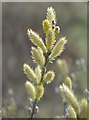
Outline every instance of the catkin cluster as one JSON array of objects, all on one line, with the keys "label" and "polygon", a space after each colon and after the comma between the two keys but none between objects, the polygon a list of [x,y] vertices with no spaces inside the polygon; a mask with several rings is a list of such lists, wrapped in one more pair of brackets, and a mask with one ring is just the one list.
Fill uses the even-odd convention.
[{"label": "catkin cluster", "polygon": [[60,84],[60,89],[62,97],[66,100],[67,104],[67,106],[66,113],[68,118],[76,118],[74,119],[81,118],[87,118],[88,116],[87,117],[88,113],[88,109],[86,108],[88,108],[88,104],[86,99],[83,98],[81,101],[78,100],[76,96],[75,96],[73,91],[72,88],[72,83],[70,78],[68,76],[65,81],[65,84],[64,82],[61,86]]},{"label": "catkin cluster", "polygon": [[38,64],[37,65],[35,69],[34,69],[27,64],[25,62],[23,66],[24,75],[25,73],[28,79],[25,84],[25,86],[27,90],[27,92],[30,98],[35,101],[39,101],[42,97],[44,93],[44,84],[46,83],[48,84],[52,82],[55,76],[55,75],[54,71],[49,70],[48,72],[47,69],[47,64],[55,58],[59,56],[60,56],[64,49],[64,47],[67,42],[66,38],[64,37],[60,38],[58,42],[56,42],[56,36],[60,31],[60,30],[59,26],[56,26],[56,15],[54,9],[52,7],[48,7],[47,9],[46,18],[42,23],[44,34],[45,32],[45,41],[40,37],[38,33],[34,32],[32,29],[28,29],[27,32],[28,37],[30,41],[35,45],[33,47],[32,45],[31,52],[34,63]]}]

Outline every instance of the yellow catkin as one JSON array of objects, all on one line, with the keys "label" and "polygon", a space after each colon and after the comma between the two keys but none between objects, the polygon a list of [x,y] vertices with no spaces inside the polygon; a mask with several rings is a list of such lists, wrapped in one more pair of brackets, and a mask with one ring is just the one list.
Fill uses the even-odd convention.
[{"label": "yellow catkin", "polygon": [[35,69],[35,74],[37,78],[37,84],[39,84],[41,79],[41,71],[40,66],[37,66]]},{"label": "yellow catkin", "polygon": [[48,84],[52,82],[55,76],[55,73],[52,71],[48,71],[44,76],[43,81],[47,83]]},{"label": "yellow catkin", "polygon": [[68,41],[64,38],[66,37],[62,37],[56,44],[53,49],[51,55],[50,54],[49,59],[52,59],[58,57],[56,56],[60,56],[60,55],[63,51],[64,50],[64,46],[67,42]]},{"label": "yellow catkin", "polygon": [[26,74],[27,78],[34,82],[37,82],[36,76],[33,69],[32,68],[31,69],[29,65],[25,64],[23,66],[24,74]]},{"label": "yellow catkin", "polygon": [[72,106],[70,105],[68,105],[67,108],[66,112],[68,116],[68,118],[77,118],[76,113]]},{"label": "yellow catkin", "polygon": [[40,98],[42,98],[44,93],[44,89],[43,85],[38,85],[36,88],[36,100],[40,100]]},{"label": "yellow catkin", "polygon": [[36,97],[36,92],[34,84],[29,81],[26,81],[25,86],[27,90],[27,92],[30,97],[30,98],[35,99]]},{"label": "yellow catkin", "polygon": [[72,90],[70,90],[65,84],[61,84],[63,85],[60,85],[60,90],[63,97],[64,98],[65,98],[68,103],[69,104],[73,107],[76,113],[79,114],[80,112],[79,104],[76,97],[75,96]]},{"label": "yellow catkin", "polygon": [[53,30],[51,29],[50,28],[46,34],[46,42],[47,48],[49,51],[53,48],[55,41],[55,34]]},{"label": "yellow catkin", "polygon": [[52,28],[52,27],[48,19],[45,19],[42,24],[43,25],[43,29],[46,34],[50,28],[51,30]]},{"label": "yellow catkin", "polygon": [[70,77],[67,77],[65,81],[65,86],[66,84],[69,88],[70,90],[72,87],[72,83]]},{"label": "yellow catkin", "polygon": [[41,48],[38,47],[38,49],[34,47],[32,47],[31,54],[32,52],[32,56],[34,60],[34,62],[41,66],[44,66],[45,62],[45,58],[41,49]]},{"label": "yellow catkin", "polygon": [[79,117],[82,118],[87,118],[88,116],[87,117],[88,113],[88,109],[87,111],[88,105],[86,99],[82,99],[80,103],[80,113]]},{"label": "yellow catkin", "polygon": [[56,25],[56,15],[54,9],[51,7],[49,7],[47,8],[46,17],[46,18],[50,21],[51,25],[53,20],[55,25]]},{"label": "yellow catkin", "polygon": [[31,29],[29,30],[28,28],[27,33],[29,38],[32,42],[33,44],[41,48],[44,52],[45,54],[46,52],[46,47],[41,37],[35,32],[34,33]]}]

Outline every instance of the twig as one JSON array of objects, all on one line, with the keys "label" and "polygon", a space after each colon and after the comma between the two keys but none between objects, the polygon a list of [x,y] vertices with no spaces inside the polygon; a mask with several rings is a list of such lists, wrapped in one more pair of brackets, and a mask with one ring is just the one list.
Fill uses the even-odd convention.
[{"label": "twig", "polygon": [[[44,73],[45,75],[45,70],[47,66],[48,60],[48,58],[50,54],[50,52],[47,52],[46,56],[45,54],[45,62],[44,66],[42,70],[41,80],[39,84],[42,84]],[[35,108],[37,104],[37,101],[35,99],[33,106],[31,115],[31,119],[34,118]]]}]

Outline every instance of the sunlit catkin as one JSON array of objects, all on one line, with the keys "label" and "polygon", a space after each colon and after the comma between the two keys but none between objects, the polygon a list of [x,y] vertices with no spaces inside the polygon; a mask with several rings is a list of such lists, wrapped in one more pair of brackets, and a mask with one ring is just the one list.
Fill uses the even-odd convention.
[{"label": "sunlit catkin", "polygon": [[33,69],[32,68],[31,69],[29,65],[25,64],[23,66],[24,74],[26,74],[27,78],[32,81],[35,82],[37,82],[36,76]]},{"label": "sunlit catkin", "polygon": [[41,37],[35,32],[34,33],[31,29],[29,30],[28,28],[27,33],[29,38],[32,42],[33,44],[41,48],[44,52],[45,54],[46,52],[46,47]]},{"label": "sunlit catkin", "polygon": [[37,66],[35,69],[35,73],[37,80],[37,84],[39,84],[41,79],[41,71],[40,66]]},{"label": "sunlit catkin", "polygon": [[68,105],[67,108],[66,113],[67,111],[68,118],[77,118],[76,112],[75,112],[74,108],[70,105]]},{"label": "sunlit catkin", "polygon": [[38,49],[34,47],[32,47],[31,54],[32,52],[32,57],[34,60],[34,62],[41,66],[44,66],[45,62],[45,58],[43,54],[43,52],[39,46]]},{"label": "sunlit catkin", "polygon": [[27,90],[27,92],[30,97],[30,98],[35,99],[36,97],[36,92],[34,84],[29,81],[26,81],[25,84],[25,86]]},{"label": "sunlit catkin", "polygon": [[53,49],[51,55],[50,54],[49,59],[52,59],[58,57],[56,56],[60,56],[60,55],[63,51],[64,50],[64,46],[67,42],[68,41],[64,38],[66,37],[62,37],[56,44]]},{"label": "sunlit catkin", "polygon": [[48,19],[45,19],[42,24],[43,25],[43,29],[46,34],[50,28],[51,30],[52,28],[52,27]]},{"label": "sunlit catkin", "polygon": [[44,93],[44,89],[43,85],[38,85],[36,88],[36,100],[39,100],[43,97]]},{"label": "sunlit catkin", "polygon": [[54,21],[55,26],[56,24],[56,14],[53,8],[52,7],[48,7],[47,10],[46,17],[50,22],[52,26],[52,21]]},{"label": "sunlit catkin", "polygon": [[52,82],[55,76],[55,73],[52,71],[48,71],[44,76],[43,81],[47,83],[48,84]]}]

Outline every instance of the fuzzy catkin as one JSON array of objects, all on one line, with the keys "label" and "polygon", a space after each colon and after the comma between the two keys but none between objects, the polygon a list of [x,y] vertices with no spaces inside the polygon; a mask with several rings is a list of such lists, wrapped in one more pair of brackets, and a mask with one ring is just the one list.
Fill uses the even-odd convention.
[{"label": "fuzzy catkin", "polygon": [[36,76],[33,69],[27,64],[24,64],[23,66],[24,74],[26,74],[27,78],[32,81],[35,82],[37,82]]},{"label": "fuzzy catkin", "polygon": [[70,90],[65,84],[61,84],[63,85],[60,85],[60,90],[62,95],[66,100],[68,103],[69,104],[73,107],[76,113],[79,114],[80,112],[79,104],[76,97],[75,96],[72,90]]},{"label": "fuzzy catkin", "polygon": [[55,35],[53,30],[51,29],[50,28],[46,34],[46,42],[47,48],[49,51],[53,48],[55,40]]},{"label": "fuzzy catkin", "polygon": [[52,27],[48,19],[45,19],[42,24],[43,25],[43,29],[46,34],[50,28],[51,30],[52,28]]},{"label": "fuzzy catkin", "polygon": [[44,94],[44,89],[43,85],[38,85],[36,88],[36,100],[40,100],[40,98],[42,98]]},{"label": "fuzzy catkin", "polygon": [[67,42],[68,41],[64,38],[66,37],[62,37],[56,44],[53,49],[51,55],[50,53],[49,59],[52,59],[58,57],[56,56],[60,56],[60,55],[63,51],[64,50],[64,46]]},{"label": "fuzzy catkin", "polygon": [[39,84],[41,79],[41,70],[39,64],[35,69],[35,73],[37,80],[37,84]]},{"label": "fuzzy catkin", "polygon": [[30,98],[35,99],[36,97],[36,92],[34,84],[29,81],[26,81],[25,86],[27,90],[27,92],[30,97]]},{"label": "fuzzy catkin", "polygon": [[48,84],[52,82],[55,76],[55,73],[52,71],[48,71],[44,76],[43,81],[47,83]]},{"label": "fuzzy catkin", "polygon": [[28,36],[33,44],[41,48],[44,52],[45,54],[46,52],[46,47],[41,37],[35,32],[34,33],[31,29],[29,30],[28,28],[27,32]]},{"label": "fuzzy catkin", "polygon": [[68,118],[77,118],[76,112],[75,111],[71,105],[68,105],[67,108],[66,113],[67,111]]},{"label": "fuzzy catkin", "polygon": [[44,66],[45,62],[45,57],[43,55],[43,50],[42,52],[41,48],[38,47],[38,49],[34,47],[32,47],[31,54],[32,52],[32,57],[34,60],[34,62],[41,66]]},{"label": "fuzzy catkin", "polygon": [[50,22],[52,26],[52,21],[54,21],[55,26],[56,24],[56,14],[53,8],[52,7],[48,7],[47,10],[46,17]]},{"label": "fuzzy catkin", "polygon": [[72,87],[72,83],[70,77],[66,77],[65,84],[66,85],[69,87],[70,90]]}]

